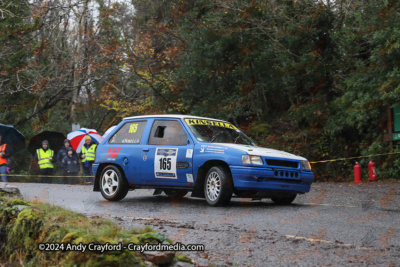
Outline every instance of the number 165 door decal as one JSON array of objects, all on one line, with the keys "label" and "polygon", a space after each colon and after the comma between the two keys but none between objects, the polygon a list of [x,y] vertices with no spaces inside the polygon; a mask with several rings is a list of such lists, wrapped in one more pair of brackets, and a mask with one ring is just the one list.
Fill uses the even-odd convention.
[{"label": "number 165 door decal", "polygon": [[178,148],[157,148],[156,151],[154,161],[154,167],[155,177],[158,178],[164,178],[177,179],[176,166],[178,152]]}]

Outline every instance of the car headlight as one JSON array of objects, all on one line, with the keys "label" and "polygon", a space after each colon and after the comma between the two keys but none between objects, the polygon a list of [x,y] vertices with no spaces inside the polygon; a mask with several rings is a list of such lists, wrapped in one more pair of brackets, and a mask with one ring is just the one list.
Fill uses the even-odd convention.
[{"label": "car headlight", "polygon": [[311,166],[309,162],[310,161],[306,161],[307,160],[303,161],[299,161],[301,162],[301,168],[304,169],[311,170]]},{"label": "car headlight", "polygon": [[264,164],[262,158],[260,156],[250,155],[242,155],[242,163],[245,164],[249,164],[262,165]]}]

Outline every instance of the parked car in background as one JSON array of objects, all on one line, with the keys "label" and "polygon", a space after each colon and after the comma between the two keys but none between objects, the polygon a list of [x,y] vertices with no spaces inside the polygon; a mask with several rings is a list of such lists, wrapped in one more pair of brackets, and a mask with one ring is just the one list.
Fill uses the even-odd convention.
[{"label": "parked car in background", "polygon": [[280,204],[290,204],[295,198],[297,194],[303,194],[309,191],[314,178],[308,159],[282,151],[259,147],[248,137],[231,123],[216,119],[183,115],[150,115],[124,118],[98,147],[96,153],[96,159],[93,165],[93,172],[95,176],[94,191],[100,191],[104,198],[111,201],[117,201],[123,199],[130,190],[154,188],[157,195],[163,193],[172,197],[183,197],[190,191],[192,197],[205,198],[208,204],[212,206],[220,206],[227,205],[233,197],[244,197],[260,199],[269,197],[274,202]]}]

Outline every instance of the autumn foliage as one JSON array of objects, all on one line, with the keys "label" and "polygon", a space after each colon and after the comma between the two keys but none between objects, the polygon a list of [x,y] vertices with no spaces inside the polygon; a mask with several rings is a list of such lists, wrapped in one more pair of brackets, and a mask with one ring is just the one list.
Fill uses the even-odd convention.
[{"label": "autumn foliage", "polygon": [[[303,155],[314,161],[397,151],[397,145],[382,141],[388,130],[387,110],[400,102],[398,61],[400,56],[398,32],[400,28],[399,5],[398,1],[314,1],[310,0],[260,1],[235,0],[225,1],[161,1],[114,1],[72,0],[68,7],[54,1],[31,1],[27,4],[1,1],[0,8],[4,18],[0,23],[0,44],[3,52],[0,58],[1,109],[0,122],[18,125],[29,137],[43,129],[56,129],[68,132],[73,121],[77,119],[81,125],[103,131],[126,116],[148,114],[175,113],[214,117],[227,120],[242,128],[261,145],[276,148]],[[341,161],[336,163],[312,165],[319,178],[347,179],[351,173],[353,161]],[[400,162],[394,155],[377,158],[377,164],[384,178],[398,178]]]}]

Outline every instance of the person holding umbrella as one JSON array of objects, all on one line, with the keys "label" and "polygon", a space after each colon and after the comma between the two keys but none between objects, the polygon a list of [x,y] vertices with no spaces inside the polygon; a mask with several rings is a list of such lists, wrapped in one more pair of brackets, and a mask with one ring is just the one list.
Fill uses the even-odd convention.
[{"label": "person holding umbrella", "polygon": [[35,158],[38,162],[38,163],[40,170],[40,176],[41,174],[40,182],[45,183],[52,183],[52,177],[41,177],[44,176],[49,176],[53,175],[54,166],[53,163],[56,159],[54,157],[54,151],[49,148],[49,143],[47,140],[43,140],[42,143],[42,148],[36,150]]},{"label": "person holding umbrella", "polygon": [[2,137],[0,134],[0,169],[1,181],[4,182],[8,182],[7,177],[8,157],[10,156],[8,146],[7,144],[2,142]]},{"label": "person holding umbrella", "polygon": [[63,160],[67,155],[69,148],[72,150],[73,155],[77,157],[76,151],[72,149],[71,145],[70,140],[66,139],[64,141],[64,146],[58,151],[57,156],[57,164],[60,168],[60,175],[63,176],[60,180],[60,183],[63,184],[67,184],[68,182],[67,174],[64,167]]},{"label": "person holding umbrella", "polygon": [[80,158],[82,159],[84,175],[86,176],[86,182],[88,183],[92,183],[93,177],[93,175],[92,166],[95,160],[95,155],[97,146],[94,142],[93,144],[92,141],[91,137],[87,135],[85,138],[85,143],[82,148],[82,150],[80,154]]}]

